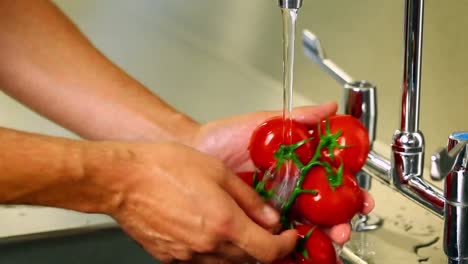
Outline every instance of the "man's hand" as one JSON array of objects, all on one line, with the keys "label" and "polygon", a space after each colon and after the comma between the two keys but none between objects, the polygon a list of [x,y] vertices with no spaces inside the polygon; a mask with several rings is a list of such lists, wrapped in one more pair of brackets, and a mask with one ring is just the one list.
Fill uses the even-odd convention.
[{"label": "man's hand", "polygon": [[[236,116],[210,122],[201,126],[198,133],[194,138],[193,147],[218,158],[224,161],[229,167],[235,171],[242,171],[251,170],[254,168],[249,156],[248,147],[250,137],[254,129],[268,118],[282,115],[281,111],[263,111]],[[316,124],[321,120],[336,113],[337,107],[336,103],[329,103],[320,105],[295,108],[293,111],[293,118],[298,121],[307,125],[312,126]]]},{"label": "man's hand", "polygon": [[268,263],[289,253],[295,247],[296,231],[290,230],[274,236],[264,228],[278,222],[278,215],[271,207],[267,206],[257,194],[240,180],[219,160],[183,145],[168,143],[145,144],[109,143],[93,143],[93,151],[87,151],[86,160],[90,161],[86,168],[93,181],[104,181],[103,193],[112,194],[105,200],[114,201],[115,206],[107,213],[114,217],[125,231],[143,246],[148,252],[161,261],[168,262],[175,259],[188,260],[196,253],[212,253],[218,251],[229,251],[228,245],[235,246],[260,261]]},{"label": "man's hand", "polygon": [[[249,157],[248,148],[249,141],[252,131],[260,124],[269,117],[281,115],[282,113],[278,111],[272,111],[270,112],[260,112],[242,115],[207,123],[201,127],[198,134],[195,138],[193,145],[198,149],[222,160],[234,171],[244,171],[253,169],[253,164]],[[296,108],[293,112],[293,118],[298,121],[307,125],[312,126],[316,124],[321,120],[336,113],[337,107],[336,103],[329,103],[320,105]],[[349,224],[342,224],[326,230],[335,243],[342,244],[349,240],[351,229]],[[368,213],[373,209],[374,205],[372,197],[365,191],[365,196],[363,209],[363,213]]]}]

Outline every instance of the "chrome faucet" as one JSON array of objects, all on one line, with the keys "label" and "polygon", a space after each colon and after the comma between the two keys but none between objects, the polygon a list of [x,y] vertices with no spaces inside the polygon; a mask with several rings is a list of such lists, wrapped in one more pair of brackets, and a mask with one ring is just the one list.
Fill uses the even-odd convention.
[{"label": "chrome faucet", "polygon": [[293,9],[299,9],[302,5],[302,0],[278,0],[278,5],[280,8]]},{"label": "chrome faucet", "polygon": [[[457,132],[450,135],[448,147],[432,156],[432,178],[438,180],[445,179],[445,188],[444,192],[423,179],[424,157],[424,137],[419,128],[419,111],[422,41],[424,0],[405,0],[404,41],[404,57],[402,91],[401,120],[399,129],[394,133],[391,146],[392,154],[390,161],[372,150],[362,171],[365,174],[377,179],[437,215],[443,218],[445,222],[444,235],[444,250],[448,258],[448,264],[468,264],[468,174],[466,170],[468,161],[468,132]],[[351,92],[345,92],[345,113],[356,115],[353,109],[376,109],[376,101],[369,95],[359,97],[367,100],[356,100],[352,98],[356,94],[366,93],[368,87],[376,88],[367,82],[353,82],[352,78],[330,61],[326,60],[317,38],[309,32],[305,32],[303,41],[306,54],[319,64],[346,88],[351,85]],[[371,115],[362,115],[361,123],[372,120]],[[369,124],[370,140],[373,140],[373,129]]]},{"label": "chrome faucet", "polygon": [[436,180],[441,180],[445,178],[444,194],[445,198],[444,219],[444,250],[452,263],[468,263],[468,174],[467,170],[468,166],[468,132],[455,132],[450,135],[447,148],[439,151],[435,154],[431,156],[432,167],[431,168],[431,177]]}]

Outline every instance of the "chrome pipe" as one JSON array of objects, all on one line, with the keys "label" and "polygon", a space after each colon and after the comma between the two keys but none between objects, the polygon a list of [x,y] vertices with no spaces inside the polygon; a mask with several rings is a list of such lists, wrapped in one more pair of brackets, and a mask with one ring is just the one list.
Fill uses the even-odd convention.
[{"label": "chrome pipe", "polygon": [[371,151],[365,165],[362,170],[367,174],[378,180],[389,187],[396,190],[411,200],[427,209],[439,217],[444,217],[444,210],[445,199],[443,193],[436,187],[426,182],[418,177],[413,177],[404,182],[404,184],[394,180],[391,175],[392,169],[392,163],[374,151]]},{"label": "chrome pipe", "polygon": [[423,18],[424,0],[406,0],[405,9],[405,23],[404,29],[405,33],[404,37],[405,45],[404,51],[403,72],[402,95],[402,100],[401,123],[400,125],[401,131],[412,132],[418,132],[419,128],[419,116],[420,94],[421,70],[422,47],[423,27]]},{"label": "chrome pipe", "polygon": [[443,216],[443,207],[445,199],[441,190],[427,183],[422,180],[424,164],[424,136],[419,130],[419,112],[420,90],[421,63],[422,49],[422,29],[424,0],[406,0],[405,9],[405,16],[404,39],[405,39],[402,92],[401,119],[400,129],[394,133],[392,147],[392,178],[394,186],[409,198],[422,205],[438,215]]},{"label": "chrome pipe", "polygon": [[365,165],[362,170],[366,173],[370,175],[384,183],[388,185],[392,183],[391,170],[391,165],[390,161],[384,158],[373,150],[371,150],[369,154]]}]

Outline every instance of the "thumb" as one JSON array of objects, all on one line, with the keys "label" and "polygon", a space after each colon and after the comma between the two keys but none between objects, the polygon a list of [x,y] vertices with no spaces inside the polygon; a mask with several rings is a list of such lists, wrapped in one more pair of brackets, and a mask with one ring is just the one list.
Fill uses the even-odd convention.
[{"label": "thumb", "polygon": [[292,229],[287,230],[277,235],[273,235],[266,230],[252,222],[246,216],[244,221],[240,222],[241,224],[233,234],[232,241],[234,244],[262,263],[270,263],[276,260],[284,257],[293,251],[297,240],[297,234],[296,230]]},{"label": "thumb", "polygon": [[303,123],[307,125],[315,125],[319,122],[327,117],[331,116],[335,114],[337,110],[337,104],[333,102],[321,104],[320,105],[308,106],[298,107],[293,109],[293,118],[297,121]]}]

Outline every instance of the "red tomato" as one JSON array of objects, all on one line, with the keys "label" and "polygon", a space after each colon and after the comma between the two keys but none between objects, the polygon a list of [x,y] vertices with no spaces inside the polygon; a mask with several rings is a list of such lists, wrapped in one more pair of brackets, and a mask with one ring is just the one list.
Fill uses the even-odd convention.
[{"label": "red tomato", "polygon": [[[331,156],[328,148],[322,148],[320,161],[326,161],[335,168],[338,168],[343,162],[343,169],[354,175],[356,173],[360,170],[365,163],[370,149],[370,145],[367,130],[361,123],[359,120],[349,115],[337,115],[329,118],[328,120],[331,134],[335,134],[341,130],[341,135],[336,139],[336,143],[345,148],[334,148],[333,155],[333,159]],[[326,132],[326,120],[323,120],[320,124],[320,135],[323,136]],[[317,142],[320,137],[316,137]]]},{"label": "red tomato", "polygon": [[[316,227],[312,231],[306,241],[304,242],[300,240],[298,243],[304,243],[301,250],[306,250],[308,258],[304,256],[303,252],[294,252],[298,263],[311,264],[336,264],[337,260],[336,252],[332,242],[330,238],[322,231]],[[298,235],[302,240],[313,227],[308,225],[299,225],[294,228],[298,231]]]},{"label": "red tomato", "polygon": [[298,196],[295,202],[295,208],[300,216],[310,223],[328,227],[342,223],[349,222],[354,215],[359,212],[363,205],[363,194],[353,175],[346,172],[343,173],[342,185],[335,187],[331,187],[326,170],[320,166],[315,166],[306,175],[302,187],[305,190],[316,190],[316,194],[303,193]]},{"label": "red tomato", "polygon": [[[284,143],[283,138],[283,121],[282,117],[275,117],[265,121],[264,123],[260,125],[254,130],[250,139],[249,148],[250,156],[257,168],[264,169],[268,169],[272,167],[276,161],[274,157],[275,152],[277,151],[280,145]],[[316,147],[316,142],[312,140],[305,143],[294,151],[297,155],[300,161],[304,164],[308,163],[312,157]],[[291,136],[292,144],[309,138],[310,136],[307,128],[302,124],[293,120],[291,127],[292,132]]]}]

